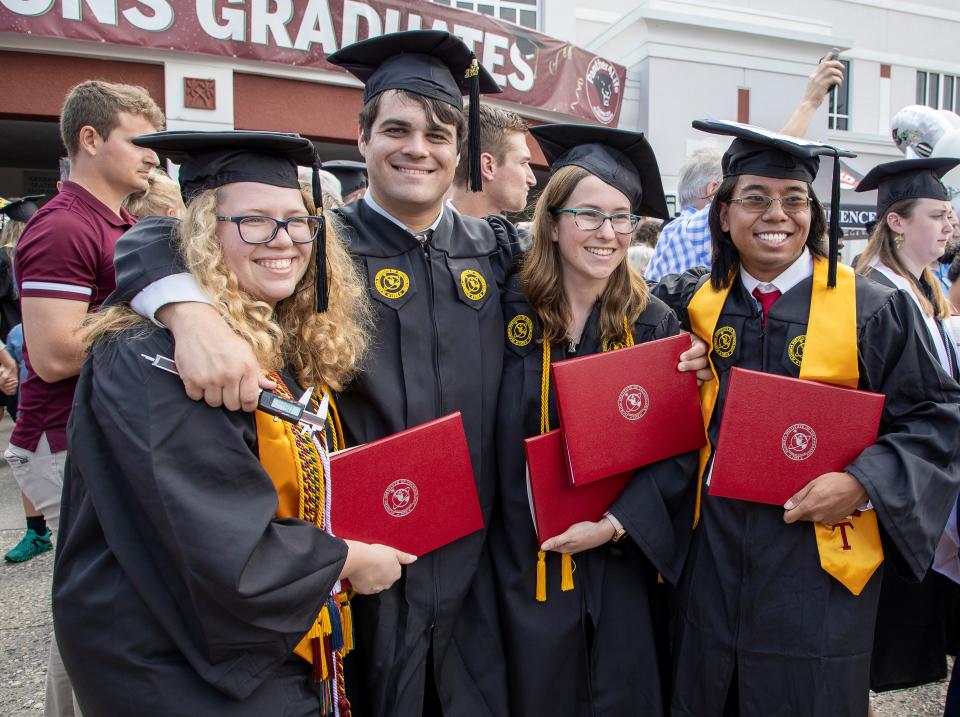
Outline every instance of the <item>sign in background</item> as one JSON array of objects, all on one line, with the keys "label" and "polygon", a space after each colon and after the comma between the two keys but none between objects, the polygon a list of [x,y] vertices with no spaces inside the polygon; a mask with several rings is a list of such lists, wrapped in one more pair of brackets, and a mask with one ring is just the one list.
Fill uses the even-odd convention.
[{"label": "sign in background", "polygon": [[557,39],[485,15],[412,0],[133,0],[0,0],[0,31],[205,54],[238,59],[340,71],[323,58],[343,46],[371,36],[408,29],[444,29],[462,38],[503,89],[499,98],[535,108],[564,113],[613,127],[619,119],[625,80],[625,68]]},{"label": "sign in background", "polygon": [[[859,229],[862,231],[866,222],[872,221],[876,221],[876,209],[875,205],[868,205],[848,204],[840,203],[840,226],[844,228]],[[830,215],[829,206],[824,208],[828,221]]]}]

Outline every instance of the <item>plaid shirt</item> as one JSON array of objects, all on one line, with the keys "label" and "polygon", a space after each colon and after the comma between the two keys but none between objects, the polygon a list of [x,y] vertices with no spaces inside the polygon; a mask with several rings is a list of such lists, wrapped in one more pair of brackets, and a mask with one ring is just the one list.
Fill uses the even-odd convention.
[{"label": "plaid shirt", "polygon": [[708,221],[710,204],[700,210],[688,207],[683,210],[680,216],[664,228],[658,240],[654,252],[643,275],[649,282],[658,281],[667,274],[679,273],[696,266],[711,266],[711,236]]}]

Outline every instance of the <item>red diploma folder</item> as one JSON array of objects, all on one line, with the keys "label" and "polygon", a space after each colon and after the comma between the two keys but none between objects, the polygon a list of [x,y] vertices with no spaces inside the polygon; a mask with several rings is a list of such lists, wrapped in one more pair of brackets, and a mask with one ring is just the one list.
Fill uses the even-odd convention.
[{"label": "red diploma folder", "polygon": [[342,538],[387,545],[420,556],[483,528],[483,521],[469,453],[460,413],[457,412],[358,447],[331,454],[332,500],[331,524],[334,534]]},{"label": "red diploma folder", "polygon": [[809,482],[825,473],[844,470],[863,450],[875,442],[885,398],[879,394],[737,368],[732,368],[709,484],[709,495],[777,505],[782,505]]},{"label": "red diploma folder", "polygon": [[633,473],[628,472],[583,486],[572,486],[567,475],[566,458],[561,430],[557,429],[539,436],[525,439],[529,487],[533,516],[539,544],[566,531],[571,525],[583,521],[598,521],[619,496]]},{"label": "red diploma folder", "polygon": [[679,355],[691,346],[689,334],[683,334],[637,345],[629,348],[556,362],[552,365],[557,407],[567,455],[569,476],[573,484],[580,486],[698,448],[706,442],[695,373],[677,371]]}]

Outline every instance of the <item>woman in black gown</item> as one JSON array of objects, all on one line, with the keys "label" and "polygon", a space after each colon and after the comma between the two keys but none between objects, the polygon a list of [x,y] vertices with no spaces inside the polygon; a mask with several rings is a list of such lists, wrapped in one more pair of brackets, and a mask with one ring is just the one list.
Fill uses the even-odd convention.
[{"label": "woman in black gown", "polygon": [[[400,578],[400,565],[414,558],[391,548],[335,538],[330,521],[330,504],[336,498],[327,457],[343,438],[333,411],[320,429],[312,433],[259,411],[251,414],[190,400],[179,377],[154,367],[154,359],[174,356],[173,335],[120,306],[99,313],[88,328],[89,356],[81,373],[69,426],[70,446],[53,589],[55,634],[84,716],[166,717],[350,714],[343,683],[342,656],[349,648],[351,623],[340,580],[348,577],[357,593],[377,593]],[[177,159],[188,208],[183,223],[167,217],[147,217],[131,231],[163,244],[173,240],[213,305],[251,347],[283,398],[298,399],[306,388],[316,389],[307,410],[323,414],[318,398],[350,377],[365,343],[363,288],[335,231],[325,231],[313,198],[300,190],[296,163],[318,165],[312,143],[300,136],[249,132],[170,132],[136,137],[135,142]]]},{"label": "woman in black gown", "polygon": [[[877,190],[877,224],[859,261],[856,271],[884,285],[904,292],[920,313],[920,339],[950,377],[960,379],[960,364],[950,325],[951,307],[929,265],[942,255],[953,233],[950,195],[940,177],[959,164],[960,160],[940,157],[903,160],[878,165],[862,179],[856,191]],[[956,624],[960,609],[960,558],[948,532],[941,540],[934,558],[933,568],[921,582],[907,580],[895,571],[885,571],[878,607],[877,626],[871,666],[871,689],[878,692],[911,687],[943,679],[946,674],[945,653],[957,650]],[[948,523],[956,532],[956,507]]]},{"label": "woman in black gown", "polygon": [[[550,429],[559,426],[550,388],[547,407],[541,403],[545,363],[667,337],[680,332],[678,320],[662,302],[649,295],[644,281],[630,269],[625,256],[639,215],[667,217],[656,160],[643,134],[593,127],[554,125],[532,129],[551,164],[552,176],[537,203],[532,229],[532,246],[505,292],[504,311],[506,349],[499,401],[498,428],[499,504],[489,536],[496,574],[513,711],[517,717],[662,714],[664,693],[660,645],[666,620],[657,610],[666,589],[657,576],[672,584],[678,579],[690,530],[695,454],[686,454],[639,469],[607,514],[597,522],[581,522],[538,546],[528,501],[523,440],[541,432],[541,412],[546,410]],[[538,553],[546,551],[546,602],[535,599]],[[562,557],[572,554],[576,568],[573,590],[561,590]],[[597,450],[617,450],[617,445],[604,445],[603,427],[597,426]]]}]

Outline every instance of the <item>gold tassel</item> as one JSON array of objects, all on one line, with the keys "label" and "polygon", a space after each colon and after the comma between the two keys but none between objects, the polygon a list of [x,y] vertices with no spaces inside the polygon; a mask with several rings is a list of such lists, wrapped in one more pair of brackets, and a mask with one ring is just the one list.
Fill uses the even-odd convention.
[{"label": "gold tassel", "polygon": [[536,571],[536,600],[539,602],[545,602],[547,598],[546,595],[546,565],[545,561],[546,553],[543,551],[538,551],[538,559]]},{"label": "gold tassel", "polygon": [[658,572],[657,576],[657,580],[658,584],[664,584],[664,580],[662,574]]},{"label": "gold tassel", "polygon": [[328,606],[325,604],[320,613],[320,627],[323,638],[332,635],[332,629]]},{"label": "gold tassel", "polygon": [[350,605],[344,596],[344,601],[341,606],[341,617],[343,629],[344,642],[344,646],[341,652],[344,656],[350,653],[354,648],[354,640],[352,616],[352,610]]},{"label": "gold tassel", "polygon": [[570,554],[561,554],[561,591],[570,591],[574,589],[573,575],[574,567],[572,557]]}]

